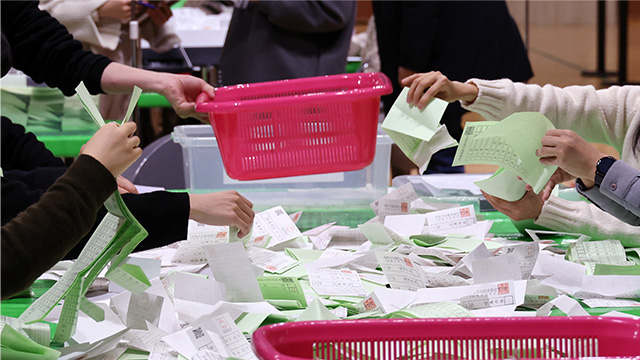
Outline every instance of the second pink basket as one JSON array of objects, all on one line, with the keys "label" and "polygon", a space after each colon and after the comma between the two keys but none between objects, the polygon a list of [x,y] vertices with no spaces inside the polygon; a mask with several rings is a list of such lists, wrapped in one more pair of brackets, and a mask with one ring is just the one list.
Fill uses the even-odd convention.
[{"label": "second pink basket", "polygon": [[196,107],[196,111],[208,113],[219,145],[222,159],[228,175],[236,180],[253,180],[355,170],[359,170],[372,163],[375,153],[377,128],[381,95],[390,93],[392,89],[388,78],[382,73],[356,73],[238,85],[219,88],[213,101],[203,101],[200,97]]}]

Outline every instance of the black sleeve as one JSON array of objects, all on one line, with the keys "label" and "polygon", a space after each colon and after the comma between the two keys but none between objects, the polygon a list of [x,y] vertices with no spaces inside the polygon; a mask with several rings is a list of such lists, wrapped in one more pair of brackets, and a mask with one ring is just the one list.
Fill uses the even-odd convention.
[{"label": "black sleeve", "polygon": [[60,159],[55,157],[32,133],[26,133],[21,125],[14,124],[6,118],[2,116],[1,131],[1,166],[3,171],[1,187],[1,193],[2,199],[1,204],[2,226],[8,222],[31,205],[37,202],[45,191],[66,171],[66,166]]},{"label": "black sleeve", "polygon": [[1,1],[1,23],[2,31],[10,45],[13,59],[13,66],[17,69],[21,70],[38,83],[45,82],[48,86],[59,88],[65,95],[69,96],[75,93],[75,88],[82,80],[93,95],[102,92],[100,82],[104,69],[111,61],[106,57],[82,50],[82,44],[74,39],[64,26],[46,12],[39,9],[37,1]]},{"label": "black sleeve", "polygon": [[24,127],[18,124],[14,124],[7,117],[1,117],[1,164],[2,168],[5,173],[10,170],[18,170],[27,171],[42,167],[66,167],[63,161],[56,157],[45,147],[44,143],[40,142],[33,133],[26,132]]},{"label": "black sleeve", "polygon": [[[185,193],[175,193],[164,191],[157,191],[152,193],[140,194],[123,194],[123,198],[132,214],[147,231],[149,235],[134,250],[139,251],[164,246],[187,238],[188,223],[190,208],[189,195]],[[91,232],[71,251],[66,255],[64,259],[75,259],[89,239],[91,235],[106,213],[106,209],[102,207],[97,215],[97,220]]]}]

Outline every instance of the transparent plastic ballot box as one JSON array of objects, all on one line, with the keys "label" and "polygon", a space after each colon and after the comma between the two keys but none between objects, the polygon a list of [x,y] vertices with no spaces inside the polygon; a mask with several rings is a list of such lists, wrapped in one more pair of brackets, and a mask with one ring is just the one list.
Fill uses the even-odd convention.
[{"label": "transparent plastic ballot box", "polygon": [[324,208],[338,206],[357,209],[369,208],[371,202],[387,194],[389,180],[390,156],[392,140],[379,128],[376,143],[376,151],[373,163],[360,170],[259,180],[241,181],[230,178],[225,171],[220,152],[212,127],[208,125],[184,125],[175,127],[172,136],[173,141],[181,145],[183,154],[185,181],[186,188],[193,193],[202,193],[226,190],[236,190],[253,202],[254,206],[258,210],[280,205],[287,209]]}]

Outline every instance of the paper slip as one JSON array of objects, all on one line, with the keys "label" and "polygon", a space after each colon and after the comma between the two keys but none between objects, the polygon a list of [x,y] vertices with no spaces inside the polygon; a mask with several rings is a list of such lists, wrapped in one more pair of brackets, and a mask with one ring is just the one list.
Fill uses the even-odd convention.
[{"label": "paper slip", "polygon": [[426,287],[426,284],[422,270],[407,257],[397,253],[379,252],[375,252],[376,256],[384,273],[385,276],[389,282],[392,289],[411,290],[415,290]]},{"label": "paper slip", "polygon": [[475,224],[477,222],[473,205],[468,205],[466,206],[432,212],[426,214],[429,232],[439,234],[437,233],[444,234],[455,232],[456,229]]},{"label": "paper slip", "polygon": [[599,241],[593,241],[583,242],[585,241],[571,243],[568,249],[566,258],[570,261],[578,263],[593,262],[593,263],[608,264],[614,265],[618,264],[622,265],[627,263],[626,254],[619,240],[603,240]]},{"label": "paper slip", "polygon": [[130,300],[125,323],[127,327],[134,329],[140,329],[144,330],[147,329],[146,322],[149,322],[157,326],[164,299],[163,297],[147,293],[142,293],[140,294],[132,294]]},{"label": "paper slip", "polygon": [[32,322],[40,320],[64,297],[65,299],[54,338],[54,342],[63,343],[73,335],[80,304],[80,298],[84,296],[90,286],[103,269],[111,262],[111,267],[118,268],[135,247],[147,236],[146,232],[129,211],[120,194],[116,191],[105,203],[108,213],[91,237],[72,266],[52,288],[39,298],[21,315],[20,319],[26,322]]},{"label": "paper slip", "polygon": [[313,236],[317,236],[334,226],[337,222],[331,222],[306,231],[302,233],[302,235]]},{"label": "paper slip", "polygon": [[301,210],[299,211],[289,215],[291,219],[294,223],[297,223],[301,216],[302,216],[303,212],[303,210]]},{"label": "paper slip", "polygon": [[161,342],[161,338],[167,335],[166,332],[150,323],[147,322],[147,330],[131,330],[125,334],[124,338],[127,342],[127,346],[150,352],[153,350],[158,342]]},{"label": "paper slip", "polygon": [[582,291],[575,294],[575,295],[589,298],[596,297],[605,297],[628,298],[635,299],[640,297],[640,276],[634,275],[600,275],[586,276],[586,275],[582,277]]},{"label": "paper slip", "polygon": [[571,294],[576,292],[582,290],[582,280],[586,270],[585,266],[565,260],[561,257],[550,255],[546,252],[541,252],[539,256],[531,276],[538,278],[542,284],[551,286],[563,292]]},{"label": "paper slip", "polygon": [[220,353],[225,357],[229,354],[226,353],[225,345],[217,334],[212,331],[207,331],[202,324],[197,326],[187,326],[184,329],[162,337],[162,341],[167,344],[170,348],[186,358],[191,359],[198,351],[209,350]]},{"label": "paper slip", "polygon": [[539,247],[539,243],[535,242],[520,243],[522,244],[509,245],[505,246],[503,251],[505,254],[514,253],[517,257],[519,262],[521,273],[521,278],[526,281],[530,277],[538,257],[540,251]]},{"label": "paper slip", "polygon": [[505,254],[504,255],[481,259],[476,260],[472,262],[473,280],[475,284],[496,282],[496,281],[521,280],[521,271],[517,255],[513,253]]},{"label": "paper slip", "polygon": [[432,98],[424,109],[419,109],[406,101],[409,88],[405,87],[397,98],[382,124],[382,127],[408,158],[412,160],[423,172],[432,155],[439,150],[457,145],[457,143],[448,133],[445,126],[439,124],[448,103],[440,99]]},{"label": "paper slip", "polygon": [[394,243],[391,237],[387,231],[385,231],[384,225],[378,222],[373,222],[369,223],[358,225],[358,229],[363,233],[372,244],[379,245],[386,245]]},{"label": "paper slip", "polygon": [[182,300],[207,304],[214,305],[221,301],[226,300],[226,290],[224,284],[208,278],[184,273],[174,273],[173,276],[174,285],[173,296],[174,301],[177,300]]},{"label": "paper slip", "polygon": [[263,295],[267,301],[274,300],[291,300],[296,302],[298,308],[305,308],[307,305],[304,292],[298,279],[291,277],[268,276],[264,277],[259,277],[258,281]]},{"label": "paper slip", "polygon": [[478,164],[497,165],[507,169],[521,178],[533,188],[534,192],[539,193],[546,184],[558,166],[540,164],[535,150],[541,147],[541,140],[545,135],[547,131],[555,128],[551,122],[541,113],[531,112],[522,112],[513,114],[499,122],[492,121],[472,122],[466,123],[452,166]]},{"label": "paper slip", "polygon": [[583,234],[552,231],[540,230],[525,229],[528,235],[535,241],[543,241],[546,237],[550,236],[554,236],[573,237],[577,241],[587,241],[591,239],[591,237]]},{"label": "paper slip", "polygon": [[556,307],[569,316],[589,316],[589,313],[585,310],[582,307],[577,301],[571,298],[566,295],[562,295],[550,301],[541,307],[536,311],[536,316],[549,316],[553,307]]},{"label": "paper slip", "polygon": [[281,252],[276,252],[259,248],[253,247],[246,250],[247,255],[250,261],[253,265],[270,272],[280,274],[290,269],[299,263],[295,260]]},{"label": "paper slip", "polygon": [[510,170],[501,167],[490,177],[480,181],[476,181],[475,184],[486,193],[504,200],[513,202],[521,199],[526,194],[526,184],[523,180],[519,179],[517,175]]},{"label": "paper slip", "polygon": [[403,185],[393,190],[393,191],[370,204],[371,207],[378,216],[380,209],[380,201],[384,199],[385,200],[395,200],[409,204],[413,201],[419,198],[414,189],[411,183],[407,183]]},{"label": "paper slip", "polygon": [[427,218],[427,214],[409,214],[407,215],[392,215],[386,216],[384,222],[384,226],[388,228],[396,233],[401,236],[407,237],[411,235],[417,235],[421,234],[425,224]]},{"label": "paper slip", "polygon": [[428,256],[437,258],[450,265],[454,266],[458,263],[458,259],[455,259],[455,255],[462,253],[461,251],[451,249],[447,249],[433,248],[435,247],[428,248],[412,245],[401,245],[396,248],[395,252],[403,254],[408,254],[412,253],[419,256]]},{"label": "paper slip", "polygon": [[489,283],[480,285],[473,294],[460,297],[460,305],[467,309],[479,309],[491,307],[506,306],[512,306],[519,305],[523,301],[517,302],[516,297],[514,283],[513,281],[506,281],[508,282]]},{"label": "paper slip", "polygon": [[525,296],[523,306],[531,308],[538,308],[548,302],[554,299],[558,296],[556,289],[550,286],[542,285],[539,280],[535,279],[527,281]]},{"label": "paper slip", "polygon": [[450,302],[441,302],[437,303],[425,304],[410,307],[406,309],[394,312],[392,318],[400,317],[405,318],[405,317],[412,318],[449,318],[470,317],[474,317],[467,309],[457,304]]},{"label": "paper slip", "polygon": [[309,279],[311,286],[319,295],[328,296],[336,295],[349,296],[364,296],[368,293],[362,286],[361,280],[355,271],[348,269],[331,269],[321,268],[311,269],[307,268]]},{"label": "paper slip", "polygon": [[210,321],[213,325],[213,330],[222,340],[228,352],[229,356],[240,359],[253,360],[257,360],[257,358],[253,352],[249,343],[242,333],[240,332],[232,318],[227,313],[214,318]]},{"label": "paper slip", "polygon": [[51,331],[49,325],[45,323],[41,323],[27,324],[21,323],[19,319],[7,316],[2,315],[0,318],[0,331],[5,327],[3,326],[8,325],[21,334],[29,338],[39,344],[47,347],[50,345],[50,341]]},{"label": "paper slip", "polygon": [[245,302],[256,301],[262,301],[263,299],[256,277],[249,259],[242,243],[237,242],[232,243],[211,245],[204,248],[207,255],[208,262],[216,281],[222,282],[225,285],[229,301]]},{"label": "paper slip", "polygon": [[373,292],[368,295],[358,304],[355,305],[363,311],[372,311],[379,310],[385,313],[390,313],[404,308],[414,301],[416,298],[416,292],[414,291],[383,288],[375,288]]},{"label": "paper slip", "polygon": [[426,287],[438,287],[461,286],[468,285],[468,282],[464,278],[457,276],[443,273],[429,272],[424,272],[425,281]]},{"label": "paper slip", "polygon": [[[460,302],[464,299],[470,307],[475,308],[486,305],[491,306],[516,306],[523,303],[526,289],[526,281],[511,281],[461,286],[419,289],[417,292],[417,297],[412,305],[447,301]],[[470,308],[461,303],[465,308]]]},{"label": "paper slip", "polygon": [[268,247],[272,247],[295,238],[301,235],[299,230],[281,205],[256,214],[254,219],[253,230],[253,236],[270,235],[272,238]]},{"label": "paper slip", "polygon": [[596,308],[611,307],[615,308],[626,307],[636,307],[640,306],[640,302],[635,300],[627,299],[583,299],[582,302],[591,308]]}]

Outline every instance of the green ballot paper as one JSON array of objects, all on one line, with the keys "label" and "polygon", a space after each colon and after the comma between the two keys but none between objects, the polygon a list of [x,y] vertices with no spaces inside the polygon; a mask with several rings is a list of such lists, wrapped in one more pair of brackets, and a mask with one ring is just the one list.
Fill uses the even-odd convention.
[{"label": "green ballot paper", "polygon": [[[74,333],[78,315],[80,309],[86,310],[93,319],[100,319],[105,317],[100,308],[92,307],[83,299],[90,286],[107,264],[111,263],[109,274],[114,282],[134,292],[150,286],[148,279],[133,265],[124,264],[125,259],[148,234],[131,213],[117,191],[105,201],[105,206],[108,212],[96,229],[74,263],[54,285],[44,294],[40,297],[20,316],[20,320],[26,323],[33,323],[41,320],[64,298],[64,303],[53,340],[57,344],[63,345]],[[104,122],[95,105],[88,96],[88,92],[82,83],[76,89],[85,107],[99,126],[103,126]]]},{"label": "green ballot paper", "polygon": [[432,98],[424,109],[408,104],[406,100],[409,88],[405,87],[394,103],[381,126],[409,159],[419,167],[421,174],[425,170],[433,154],[438,151],[458,144],[448,133],[445,126],[439,123],[448,103],[440,99]]},{"label": "green ballot paper", "polygon": [[257,278],[260,289],[265,300],[280,309],[302,309],[307,307],[307,304],[302,287],[297,278],[293,277],[279,276],[264,276]]},{"label": "green ballot paper", "polygon": [[524,184],[519,183],[518,177],[532,186],[534,192],[539,193],[547,183],[558,166],[541,164],[535,150],[541,147],[541,140],[545,135],[547,131],[556,128],[542,113],[530,112],[522,112],[513,114],[498,122],[493,121],[473,122],[466,124],[453,162],[454,166],[462,165],[479,164],[497,165],[501,167],[492,177],[484,181],[476,182],[479,187],[492,195],[511,201],[518,200]]}]

